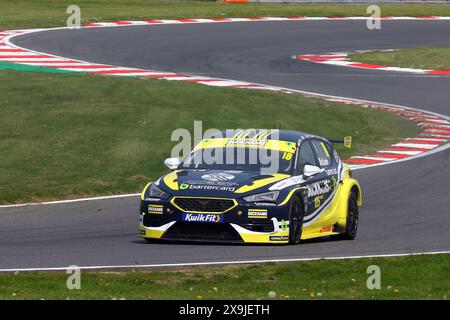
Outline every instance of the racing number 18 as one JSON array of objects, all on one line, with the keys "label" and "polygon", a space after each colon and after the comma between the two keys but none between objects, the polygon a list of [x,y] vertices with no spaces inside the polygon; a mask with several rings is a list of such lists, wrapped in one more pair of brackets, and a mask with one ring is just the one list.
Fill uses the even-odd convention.
[{"label": "racing number 18", "polygon": [[293,155],[293,153],[285,152],[284,152],[282,156],[282,159],[285,160],[291,160]]}]

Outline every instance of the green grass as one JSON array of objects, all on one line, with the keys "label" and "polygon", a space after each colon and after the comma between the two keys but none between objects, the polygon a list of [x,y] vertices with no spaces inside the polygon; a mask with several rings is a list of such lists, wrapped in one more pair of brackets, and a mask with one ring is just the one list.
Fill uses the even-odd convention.
[{"label": "green grass", "polygon": [[[366,16],[367,5],[315,4],[288,5],[284,4],[237,4],[217,3],[213,1],[184,1],[168,0],[164,1],[150,0],[77,0],[76,4],[81,8],[83,22],[107,21],[122,19],[169,18],[223,17],[285,16]],[[0,29],[50,27],[64,26],[67,17],[66,8],[75,2],[64,0],[0,0],[0,7],[1,16],[0,23]],[[450,6],[444,5],[416,5],[389,4],[380,6],[382,15],[388,16],[450,15]]]},{"label": "green grass", "polygon": [[[219,267],[206,267],[165,271],[101,272],[81,272],[81,290],[68,290],[66,286],[67,273],[25,273],[0,275],[0,299],[220,299],[268,299],[268,294],[271,290],[276,294],[275,299],[427,299],[448,299],[450,295],[450,254],[388,258],[304,262],[292,263]],[[369,275],[366,268],[371,265],[378,265],[381,270],[381,289],[369,290],[366,285]]]},{"label": "green grass", "polygon": [[8,71],[1,71],[0,120],[0,164],[0,203],[8,203],[134,192],[139,192],[148,180],[154,179],[167,172],[162,163],[170,154],[172,148],[177,143],[170,140],[172,130],[184,127],[192,131],[194,120],[203,120],[203,129],[212,128],[225,129],[254,127],[302,130],[328,137],[340,138],[347,135],[353,135],[355,147],[351,150],[339,148],[342,157],[376,150],[401,138],[414,136],[419,130],[413,123],[386,112],[339,104],[293,95],[265,92],[258,90],[215,88],[200,85],[162,80],[148,80],[87,75],[71,75]]},{"label": "green grass", "polygon": [[377,51],[352,55],[350,57],[352,61],[359,62],[390,66],[424,69],[441,70],[450,70],[450,47],[423,47],[419,48],[413,48],[401,49],[393,51]]}]

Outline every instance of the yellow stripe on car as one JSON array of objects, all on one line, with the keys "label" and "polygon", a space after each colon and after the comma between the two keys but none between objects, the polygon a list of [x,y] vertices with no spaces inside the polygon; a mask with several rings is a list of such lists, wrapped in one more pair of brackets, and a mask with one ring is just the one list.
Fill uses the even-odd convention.
[{"label": "yellow stripe on car", "polygon": [[200,142],[195,148],[195,150],[201,149],[216,148],[237,147],[254,148],[272,150],[278,151],[282,152],[295,153],[296,149],[296,144],[293,142],[278,140],[252,139],[238,138],[215,138],[213,139],[205,139]]},{"label": "yellow stripe on car", "polygon": [[176,191],[179,190],[178,182],[178,178],[177,173],[181,171],[179,170],[177,170],[170,173],[163,178],[163,180],[167,187],[168,187],[171,189]]},{"label": "yellow stripe on car", "polygon": [[285,174],[274,174],[270,177],[253,181],[250,185],[245,185],[236,190],[235,193],[245,193],[262,187],[267,185],[281,180],[289,177],[289,175]]},{"label": "yellow stripe on car", "polygon": [[254,139],[261,139],[263,135],[267,133],[268,130],[261,130],[259,133],[254,136]]},{"label": "yellow stripe on car", "polygon": [[251,129],[247,129],[243,131],[238,137],[240,139],[242,139],[249,135],[251,133]]},{"label": "yellow stripe on car", "polygon": [[147,189],[151,184],[153,182],[149,182],[144,188],[141,194],[141,200],[144,200],[145,194],[145,193]]},{"label": "yellow stripe on car", "polygon": [[269,130],[268,132],[261,136],[261,139],[266,139],[272,134],[273,134],[274,131],[273,130]]},{"label": "yellow stripe on car", "polygon": [[233,137],[233,138],[237,138],[244,130],[237,130]]},{"label": "yellow stripe on car", "polygon": [[330,158],[330,155],[328,149],[323,142],[320,142],[323,149],[327,157]]},{"label": "yellow stripe on car", "polygon": [[285,199],[279,204],[279,206],[283,206],[284,205],[288,202],[289,202],[293,194],[299,190],[303,189],[307,189],[307,187],[299,187],[292,189]]}]

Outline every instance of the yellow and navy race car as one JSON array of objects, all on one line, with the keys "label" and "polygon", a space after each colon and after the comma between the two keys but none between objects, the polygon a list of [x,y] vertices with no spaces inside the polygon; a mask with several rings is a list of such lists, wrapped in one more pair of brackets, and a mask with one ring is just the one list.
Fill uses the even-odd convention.
[{"label": "yellow and navy race car", "polygon": [[330,140],[304,132],[281,130],[248,129],[235,132],[223,132],[221,137],[205,139],[198,144],[182,162],[175,158],[169,158],[165,162],[172,172],[145,187],[141,195],[139,236],[149,241],[156,239],[190,241],[287,244],[298,244],[300,240],[328,236],[337,239],[354,239],[357,232],[359,215],[358,208],[362,203],[360,184],[351,175],[350,169],[340,159]]}]

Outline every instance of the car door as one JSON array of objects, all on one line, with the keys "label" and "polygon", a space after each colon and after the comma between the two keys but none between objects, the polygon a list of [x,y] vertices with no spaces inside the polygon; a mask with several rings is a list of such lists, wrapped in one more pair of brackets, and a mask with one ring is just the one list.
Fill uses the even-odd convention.
[{"label": "car door", "polygon": [[296,167],[297,175],[302,176],[305,181],[302,185],[306,188],[303,193],[303,200],[305,205],[305,209],[304,222],[308,219],[311,214],[313,214],[316,209],[316,201],[315,197],[311,193],[317,183],[319,183],[322,178],[323,180],[323,171],[313,176],[307,178],[303,176],[303,170],[305,165],[319,166],[316,154],[310,142],[312,140],[308,139],[301,142],[298,154]]},{"label": "car door", "polygon": [[315,165],[321,169],[322,171],[306,180],[305,186],[307,187],[306,193],[307,205],[307,209],[305,213],[304,222],[305,223],[311,222],[320,216],[320,215],[328,205],[332,199],[336,185],[336,178],[333,174],[337,175],[337,171],[333,169],[334,163],[330,147],[327,142],[319,139],[309,139],[309,143],[315,158]]}]

